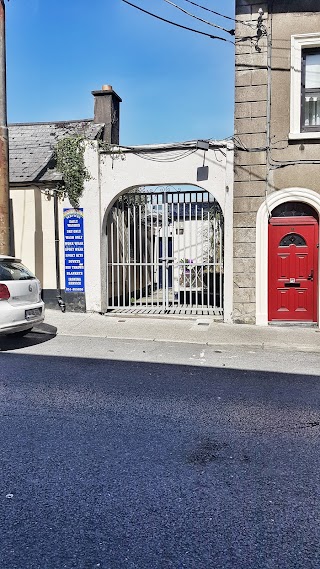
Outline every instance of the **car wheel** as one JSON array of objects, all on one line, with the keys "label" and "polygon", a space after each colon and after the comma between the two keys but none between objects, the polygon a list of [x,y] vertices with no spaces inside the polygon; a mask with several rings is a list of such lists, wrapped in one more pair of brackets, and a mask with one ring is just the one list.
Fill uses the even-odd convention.
[{"label": "car wheel", "polygon": [[15,337],[17,338],[22,337],[29,333],[32,329],[33,328],[28,328],[28,329],[16,332],[9,334],[5,335],[8,336]]}]

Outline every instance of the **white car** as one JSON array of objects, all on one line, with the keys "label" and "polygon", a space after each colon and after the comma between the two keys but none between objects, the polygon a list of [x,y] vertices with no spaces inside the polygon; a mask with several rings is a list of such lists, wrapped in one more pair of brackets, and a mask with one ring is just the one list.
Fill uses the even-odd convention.
[{"label": "white car", "polygon": [[16,336],[23,336],[29,332],[35,324],[41,323],[44,319],[44,304],[41,298],[41,286],[39,280],[22,264],[20,259],[8,256],[0,255],[0,335],[14,334]]}]

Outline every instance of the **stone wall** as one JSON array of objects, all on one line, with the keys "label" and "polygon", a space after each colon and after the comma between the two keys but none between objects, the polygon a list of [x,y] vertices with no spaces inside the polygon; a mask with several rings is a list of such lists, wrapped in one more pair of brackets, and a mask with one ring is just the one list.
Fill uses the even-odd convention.
[{"label": "stone wall", "polygon": [[[320,9],[318,0],[274,0],[267,3],[250,0],[236,0],[236,19],[241,22],[236,25],[235,91],[234,225],[234,304],[233,317],[235,322],[255,323],[257,288],[262,286],[256,278],[256,218],[259,207],[271,194],[287,188],[303,188],[319,193],[320,187],[320,159],[319,152],[320,132],[313,139],[300,132],[297,136],[290,132],[292,117],[292,74],[299,73],[292,63],[292,37],[301,34],[320,34]],[[257,33],[258,12],[260,8],[264,11],[262,23],[266,28],[271,43],[270,58],[270,106],[268,102],[268,64],[267,37],[262,37],[257,46],[254,37]],[[267,131],[267,110],[270,107],[269,137]],[[268,5],[273,7],[268,14]],[[298,92],[298,107],[300,101]]]},{"label": "stone wall", "polygon": [[[265,198],[267,169],[266,160],[267,72],[267,53],[266,38],[262,38],[258,46],[261,52],[257,51],[253,42],[246,38],[255,35],[259,8],[265,11],[264,20],[267,21],[267,4],[237,0],[237,19],[244,23],[236,23],[235,93],[235,146],[234,169],[234,304],[233,317],[235,322],[248,323],[255,323],[255,242],[256,214],[258,209]],[[250,26],[245,24],[250,22]]]}]

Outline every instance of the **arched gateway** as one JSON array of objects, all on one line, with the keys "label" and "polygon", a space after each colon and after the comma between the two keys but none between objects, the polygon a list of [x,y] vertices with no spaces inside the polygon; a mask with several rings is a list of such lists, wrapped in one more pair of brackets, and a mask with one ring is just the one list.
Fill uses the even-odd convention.
[{"label": "arched gateway", "polygon": [[106,229],[107,241],[107,300],[108,310],[130,313],[164,313],[214,315],[223,315],[224,256],[224,217],[218,201],[207,191],[197,186],[184,185],[178,186],[168,185],[155,187],[147,186],[134,188],[120,195],[114,202],[109,210]]},{"label": "arched gateway", "polygon": [[85,249],[86,263],[86,306],[88,311],[110,312],[114,311],[157,312],[167,314],[173,311],[182,314],[215,315],[227,322],[232,322],[233,264],[233,144],[223,141],[209,141],[203,150],[197,141],[185,143],[124,148],[100,149],[87,145],[86,160],[90,167],[90,175],[81,203],[87,214]]}]

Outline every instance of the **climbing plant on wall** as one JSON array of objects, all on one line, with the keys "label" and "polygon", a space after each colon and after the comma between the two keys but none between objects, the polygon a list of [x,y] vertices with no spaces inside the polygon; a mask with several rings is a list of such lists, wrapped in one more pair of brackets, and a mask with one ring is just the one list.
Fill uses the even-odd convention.
[{"label": "climbing plant on wall", "polygon": [[69,199],[70,203],[75,207],[79,207],[79,202],[84,190],[84,182],[90,180],[90,175],[85,165],[84,159],[85,141],[83,135],[66,137],[57,142],[55,149],[56,169],[63,175],[63,180],[59,185],[61,189]]}]

